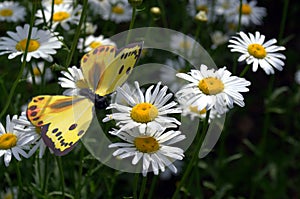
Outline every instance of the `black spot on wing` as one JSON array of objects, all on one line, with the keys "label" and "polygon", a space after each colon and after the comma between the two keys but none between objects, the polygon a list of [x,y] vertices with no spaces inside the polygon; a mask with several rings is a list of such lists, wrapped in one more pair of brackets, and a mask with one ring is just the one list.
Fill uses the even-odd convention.
[{"label": "black spot on wing", "polygon": [[119,70],[118,74],[121,74],[124,69],[124,65],[122,65]]},{"label": "black spot on wing", "polygon": [[127,76],[130,72],[131,70],[131,67],[128,67],[126,71]]},{"label": "black spot on wing", "polygon": [[77,126],[77,124],[76,123],[72,124],[69,128],[69,130],[74,130]]}]

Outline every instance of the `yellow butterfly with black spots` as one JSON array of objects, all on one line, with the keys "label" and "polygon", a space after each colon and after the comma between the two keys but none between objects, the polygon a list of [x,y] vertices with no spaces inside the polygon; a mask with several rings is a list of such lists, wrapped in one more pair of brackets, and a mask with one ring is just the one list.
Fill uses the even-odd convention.
[{"label": "yellow butterfly with black spots", "polygon": [[34,97],[28,105],[27,110],[27,116],[33,125],[41,128],[41,136],[47,146],[51,148],[55,155],[61,156],[66,154],[71,151],[79,140],[86,132],[92,120],[95,106],[98,108],[103,108],[107,107],[105,96],[115,91],[117,87],[123,84],[127,79],[137,62],[141,54],[143,42],[138,43],[132,43],[118,50],[115,46],[101,46],[84,55],[81,60],[81,71],[82,71],[86,88],[81,88],[77,96],[51,95],[42,95]]}]

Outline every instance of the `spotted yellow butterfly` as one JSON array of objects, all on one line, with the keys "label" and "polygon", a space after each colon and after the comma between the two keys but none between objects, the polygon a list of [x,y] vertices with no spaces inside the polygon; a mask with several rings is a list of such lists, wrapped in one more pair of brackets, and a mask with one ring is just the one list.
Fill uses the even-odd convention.
[{"label": "spotted yellow butterfly", "polygon": [[86,87],[79,90],[79,94],[75,96],[69,96],[59,95],[55,96],[49,95],[43,95],[34,97],[28,105],[27,112],[27,116],[34,126],[41,127],[41,135],[46,145],[51,148],[55,155],[64,155],[71,151],[79,140],[86,132],[92,120],[95,106],[101,108],[106,107],[104,96],[114,92],[116,88],[125,82],[132,70],[141,54],[143,42],[138,43],[132,43],[118,50],[115,46],[101,46],[84,55],[81,60],[81,68],[84,79],[83,81]]}]

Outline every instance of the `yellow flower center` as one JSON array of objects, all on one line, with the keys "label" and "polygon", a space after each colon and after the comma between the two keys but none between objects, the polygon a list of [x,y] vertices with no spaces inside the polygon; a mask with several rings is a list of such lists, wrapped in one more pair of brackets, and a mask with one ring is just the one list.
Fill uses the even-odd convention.
[{"label": "yellow flower center", "polygon": [[68,12],[62,11],[60,11],[53,14],[53,21],[55,22],[59,22],[65,20],[70,17],[70,14]]},{"label": "yellow flower center", "polygon": [[254,56],[255,58],[262,59],[266,57],[267,53],[265,49],[262,45],[258,44],[250,44],[247,49],[250,55]]},{"label": "yellow flower center", "polygon": [[181,41],[179,44],[180,48],[184,49],[188,49],[192,46],[191,45],[189,42],[185,41]]},{"label": "yellow flower center", "polygon": [[155,138],[146,136],[147,137],[139,137],[135,138],[134,142],[134,146],[135,144],[137,150],[143,153],[152,153],[158,151],[160,147],[158,142]]},{"label": "yellow flower center", "polygon": [[198,110],[197,106],[190,106],[189,108],[191,112],[192,112],[202,115],[202,114],[206,114],[206,109],[205,108],[200,111]]},{"label": "yellow flower center", "polygon": [[203,12],[208,13],[208,7],[204,5],[200,5],[196,7],[196,9],[199,13],[199,11],[205,11]]},{"label": "yellow flower center", "polygon": [[116,14],[122,15],[124,12],[124,11],[123,7],[117,5],[112,7],[112,12]]},{"label": "yellow flower center", "polygon": [[205,78],[200,81],[199,82],[198,87],[204,94],[209,95],[214,95],[219,93],[223,91],[224,89],[224,85],[222,81],[214,77],[209,77]]},{"label": "yellow flower center", "polygon": [[39,68],[35,67],[34,69],[33,67],[33,74],[36,76],[41,76],[41,70],[40,72]]},{"label": "yellow flower center", "polygon": [[155,119],[158,115],[158,109],[153,105],[149,103],[141,103],[134,106],[131,111],[131,117],[134,121],[142,123],[146,123],[151,121]]},{"label": "yellow flower center", "polygon": [[101,42],[96,41],[92,41],[94,42],[91,42],[89,46],[94,49],[95,48],[101,45]]},{"label": "yellow flower center", "polygon": [[14,15],[13,14],[13,10],[9,9],[4,9],[0,10],[0,16],[7,17]]},{"label": "yellow flower center", "polygon": [[54,0],[54,4],[58,5],[63,3],[63,0]]},{"label": "yellow flower center", "polygon": [[242,7],[242,14],[246,15],[250,15],[252,11],[251,6],[248,4],[243,4]]},{"label": "yellow flower center", "polygon": [[[28,52],[32,52],[37,50],[40,46],[40,43],[36,40],[31,40],[29,41]],[[24,39],[20,41],[16,44],[16,49],[19,51],[25,51],[27,40],[28,39]]]},{"label": "yellow flower center", "polygon": [[6,193],[3,197],[3,199],[13,199],[13,197],[12,193],[8,192],[10,193]]},{"label": "yellow flower center", "polygon": [[0,137],[0,149],[4,149],[3,150],[14,148],[12,147],[16,146],[17,142],[17,136],[11,133],[5,133],[7,134],[2,134]]}]

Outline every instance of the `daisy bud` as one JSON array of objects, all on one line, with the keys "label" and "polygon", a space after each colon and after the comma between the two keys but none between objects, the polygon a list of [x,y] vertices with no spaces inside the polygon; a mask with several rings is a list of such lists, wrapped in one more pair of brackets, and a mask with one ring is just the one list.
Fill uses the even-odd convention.
[{"label": "daisy bud", "polygon": [[154,18],[156,18],[160,17],[161,13],[161,11],[159,7],[152,7],[150,10],[150,11]]},{"label": "daisy bud", "polygon": [[200,11],[196,14],[195,19],[196,21],[205,22],[207,22],[208,18],[207,20],[207,15],[205,11]]}]

